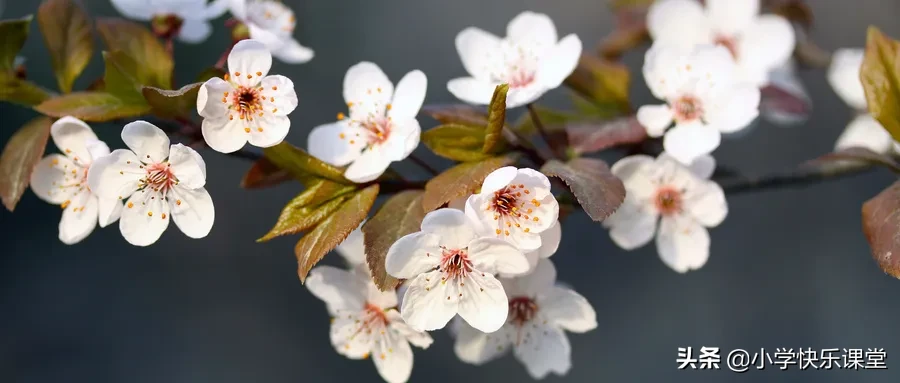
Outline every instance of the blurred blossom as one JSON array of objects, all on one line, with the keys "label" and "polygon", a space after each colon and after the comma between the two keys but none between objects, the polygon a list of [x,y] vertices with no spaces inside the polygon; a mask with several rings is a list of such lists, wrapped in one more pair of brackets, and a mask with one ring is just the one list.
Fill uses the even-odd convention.
[{"label": "blurred blossom", "polygon": [[[680,49],[655,43],[646,54],[643,71],[648,86],[655,96],[666,101],[664,105],[644,105],[637,111],[637,119],[646,129],[649,136],[658,137],[665,135],[663,142],[665,150],[673,157],[686,164],[703,155],[710,153],[720,145],[721,133],[732,133],[747,127],[759,114],[760,90],[751,84],[737,82],[735,76],[735,65],[727,50],[721,46],[699,45],[686,55]],[[674,128],[667,130],[674,120]]]},{"label": "blurred blossom", "polygon": [[534,379],[542,379],[552,372],[558,375],[565,375],[571,367],[571,346],[564,330],[577,333],[583,333],[597,328],[596,314],[589,302],[581,295],[574,291],[556,284],[556,269],[549,260],[543,259],[538,263],[534,272],[522,277],[501,280],[509,297],[507,321],[499,331],[489,334],[484,333],[459,320],[453,323],[456,339],[454,351],[463,362],[480,365],[499,357],[511,350]]},{"label": "blurred blossom", "polygon": [[335,249],[344,259],[348,266],[352,268],[362,265],[365,270],[369,270],[365,267],[366,261],[365,247],[363,233],[361,228],[365,221],[363,221],[358,228],[352,231]]},{"label": "blurred blossom", "polygon": [[528,104],[540,98],[545,92],[557,88],[575,70],[582,51],[582,43],[576,35],[570,34],[559,41],[554,23],[547,15],[526,11],[513,18],[507,26],[507,37],[502,39],[490,33],[475,27],[466,28],[456,36],[455,44],[464,66],[471,77],[453,79],[448,82],[448,90],[460,100],[474,104],[486,105],[490,103],[495,87],[504,83],[509,84],[510,88],[507,97],[507,107],[511,108]]},{"label": "blurred blossom", "polygon": [[344,174],[347,179],[359,183],[372,181],[380,177],[392,162],[401,161],[409,156],[419,144],[421,129],[416,117],[424,101],[427,87],[427,78],[419,69],[408,73],[397,83],[396,92],[393,84],[376,64],[368,62],[360,62],[349,69],[344,78],[343,93],[349,112],[349,116],[339,113],[337,122],[318,126],[311,131],[308,140],[308,153],[327,163],[337,166],[349,165]]},{"label": "blurred blossom", "polygon": [[121,212],[120,230],[127,241],[135,246],[146,246],[156,242],[169,225],[169,219],[173,220],[178,228],[190,238],[202,238],[208,235],[213,225],[215,214],[213,203],[209,194],[205,188],[206,176],[205,162],[196,151],[181,144],[171,145],[165,132],[154,125],[144,121],[136,121],[125,125],[120,136],[130,149],[117,149],[110,154],[94,161],[88,173],[88,183],[91,190],[104,199],[125,200],[125,207]]},{"label": "blurred blossom", "polygon": [[50,129],[51,138],[56,147],[66,155],[50,154],[39,161],[31,175],[30,185],[35,194],[41,199],[52,204],[59,204],[63,211],[59,226],[59,240],[66,244],[74,244],[86,238],[93,230],[99,221],[100,226],[104,227],[119,219],[122,209],[122,202],[117,198],[100,198],[88,186],[88,172],[94,162],[111,153],[108,146],[98,138],[89,126],[77,118],[66,116],[53,123]]},{"label": "blurred blossom", "polygon": [[656,247],[662,261],[675,271],[682,273],[702,267],[709,257],[710,239],[707,228],[718,226],[726,217],[728,210],[723,189],[709,178],[715,169],[715,160],[710,156],[699,157],[690,166],[686,166],[664,153],[655,159],[645,155],[636,155],[623,158],[612,167],[612,172],[624,182],[627,192],[625,201],[619,209],[603,223],[609,229],[612,240],[623,249],[632,250],[647,244],[656,236]]},{"label": "blurred blossom", "polygon": [[247,27],[250,38],[263,42],[275,58],[283,62],[291,64],[298,64],[310,61],[314,55],[313,50],[303,46],[292,36],[296,25],[296,19],[293,11],[282,2],[273,0],[219,0],[219,2],[228,2],[232,15]]},{"label": "blurred blossom", "polygon": [[695,0],[658,0],[649,8],[647,19],[648,29],[655,43],[660,43],[688,51],[698,44],[716,44],[727,48],[736,63],[735,75],[740,82],[748,82],[759,87],[766,85],[769,81],[769,73],[787,61],[792,55],[796,42],[793,28],[787,20],[777,15],[759,15],[760,0],[705,0],[705,6]]},{"label": "blurred blossom", "polygon": [[402,318],[413,328],[422,331],[430,331],[442,328],[457,314],[472,326],[484,332],[495,332],[507,321],[507,296],[501,283],[493,276],[498,273],[522,274],[528,271],[528,263],[521,251],[512,245],[499,239],[479,236],[465,213],[455,209],[444,208],[428,213],[422,221],[421,231],[404,236],[395,242],[389,249],[385,262],[386,271],[395,278],[408,279],[401,309]]},{"label": "blurred blossom", "polygon": [[152,21],[153,30],[162,37],[170,37],[177,36],[182,42],[196,44],[204,41],[212,34],[212,27],[209,21],[220,17],[227,9],[221,0],[210,4],[205,0],[111,0],[112,4],[120,13],[129,18],[141,21]]},{"label": "blurred blossom", "polygon": [[433,341],[427,333],[415,330],[405,323],[396,309],[397,303],[397,296],[394,290],[380,291],[374,284],[366,273],[359,269],[348,271],[329,266],[319,266],[310,271],[309,276],[305,284],[312,294],[326,303],[329,314],[333,316],[330,332],[331,342],[337,352],[351,359],[362,359],[371,357],[380,376],[388,383],[402,383],[409,379],[413,366],[413,355],[410,343],[423,349],[429,348]]},{"label": "blurred blossom", "polygon": [[467,199],[465,213],[473,221],[475,229],[487,236],[491,236],[507,241],[525,252],[537,250],[542,246],[542,233],[556,225],[559,213],[559,205],[551,191],[550,181],[544,174],[532,169],[509,166],[495,170],[486,177],[478,194],[474,194]]},{"label": "blurred blossom", "polygon": [[837,94],[852,108],[859,114],[850,122],[838,139],[835,145],[835,150],[841,150],[853,147],[862,147],[877,153],[887,154],[892,152],[900,154],[900,144],[893,139],[888,131],[874,118],[868,113],[865,92],[860,77],[861,68],[864,57],[864,49],[839,49],[834,52],[827,76],[828,81]]},{"label": "blurred blossom", "polygon": [[203,118],[202,133],[205,141],[210,148],[223,153],[230,153],[239,150],[247,143],[260,147],[269,147],[282,143],[290,128],[290,120],[287,115],[297,107],[298,101],[292,81],[285,76],[277,75],[268,75],[272,62],[272,56],[261,42],[254,40],[242,40],[235,45],[228,56],[228,72],[224,79],[216,77],[210,79],[203,84],[199,91],[197,99],[197,112]]},{"label": "blurred blossom", "polygon": [[770,83],[761,89],[761,97],[760,110],[764,118],[773,123],[781,125],[793,125],[805,122],[812,111],[812,100],[797,75],[796,70],[796,63],[792,59],[770,72]]}]

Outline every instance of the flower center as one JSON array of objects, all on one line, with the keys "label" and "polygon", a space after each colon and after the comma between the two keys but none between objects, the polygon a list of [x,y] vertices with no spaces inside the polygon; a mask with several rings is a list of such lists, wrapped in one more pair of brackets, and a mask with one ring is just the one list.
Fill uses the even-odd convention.
[{"label": "flower center", "polygon": [[657,191],[654,199],[656,208],[661,215],[670,215],[678,213],[682,210],[683,199],[682,198],[682,192],[672,187],[667,186],[661,188]]},{"label": "flower center", "polygon": [[531,298],[525,297],[517,297],[509,300],[508,321],[518,327],[522,327],[534,318],[536,315],[538,308],[537,304]]},{"label": "flower center", "polygon": [[693,96],[687,95],[679,98],[673,102],[672,106],[674,113],[674,120],[681,122],[686,122],[695,120],[699,118],[703,115],[703,111],[702,104],[699,99]]},{"label": "flower center", "polygon": [[244,86],[240,86],[231,93],[231,104],[229,109],[236,111],[241,120],[252,121],[255,115],[262,116],[262,96],[260,93],[260,88],[252,88]]},{"label": "flower center", "polygon": [[154,15],[151,21],[151,27],[154,34],[158,37],[166,40],[171,39],[179,33],[184,21],[183,19],[176,15],[172,14],[160,14],[158,15]]},{"label": "flower center", "polygon": [[465,249],[448,249],[442,246],[442,256],[439,269],[444,275],[443,280],[454,279],[467,276],[473,269],[473,263],[468,259],[467,250]]},{"label": "flower center", "polygon": [[494,220],[498,222],[498,226],[495,232],[498,235],[510,236],[510,230],[521,230],[526,233],[531,231],[530,225],[540,221],[539,212],[535,210],[542,205],[537,199],[533,198],[528,201],[527,196],[531,194],[532,190],[526,188],[524,184],[513,184],[496,191],[486,210],[494,212]]},{"label": "flower center", "polygon": [[386,118],[374,118],[359,124],[369,135],[368,140],[370,146],[373,145],[385,142],[388,138],[391,132],[392,124],[390,120]]},{"label": "flower center", "polygon": [[736,60],[738,59],[737,42],[735,38],[730,36],[722,35],[717,35],[714,40],[714,44],[725,47],[730,53],[732,57]]},{"label": "flower center", "polygon": [[498,80],[506,83],[512,88],[520,88],[528,86],[534,82],[536,70],[538,66],[539,60],[535,51],[537,47],[532,44],[524,44],[520,43],[504,42],[501,47],[500,52],[500,66],[491,72],[492,77]]},{"label": "flower center", "polygon": [[367,302],[363,311],[362,320],[361,318],[363,328],[380,328],[385,326],[388,324],[388,320],[383,310],[379,307],[371,303]]},{"label": "flower center", "polygon": [[169,163],[165,162],[166,163],[157,163],[143,166],[146,171],[146,175],[139,183],[139,188],[147,187],[156,192],[161,193],[164,198],[166,194],[173,186],[178,184],[178,180],[171,171]]}]

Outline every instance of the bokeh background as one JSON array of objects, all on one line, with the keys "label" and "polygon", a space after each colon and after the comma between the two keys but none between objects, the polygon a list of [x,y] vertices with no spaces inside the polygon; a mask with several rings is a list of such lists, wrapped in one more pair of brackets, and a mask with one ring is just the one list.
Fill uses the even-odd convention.
[{"label": "bokeh background", "polygon": [[[124,382],[135,383],[380,381],[370,361],[350,361],[336,354],[328,342],[329,319],[324,306],[298,282],[293,247],[296,238],[282,238],[262,245],[253,242],[270,228],[284,203],[301,190],[293,183],[260,191],[241,190],[237,185],[250,163],[205,149],[201,151],[208,166],[208,188],[216,204],[216,224],[207,239],[190,240],[172,226],[155,245],[142,249],[126,244],[115,226],[97,230],[83,242],[69,247],[57,241],[58,207],[43,203],[28,190],[13,214],[0,209],[0,382]],[[652,245],[630,253],[617,249],[601,227],[579,212],[565,221],[562,246],[554,258],[561,279],[585,295],[597,311],[599,328],[586,334],[571,336],[574,367],[566,377],[548,377],[549,382],[900,382],[899,281],[883,274],[872,260],[860,227],[860,204],[894,181],[890,173],[878,171],[803,189],[765,191],[728,198],[730,213],[723,225],[712,230],[712,255],[705,268],[681,276],[660,262]],[[303,147],[310,128],[333,120],[344,108],[340,88],[346,68],[364,59],[379,64],[395,82],[410,69],[423,69],[430,81],[426,103],[453,102],[445,81],[465,73],[453,45],[455,33],[472,24],[502,35],[508,20],[525,9],[548,13],[555,21],[560,34],[577,33],[589,49],[614,28],[605,0],[306,1],[285,0],[296,12],[299,22],[295,37],[316,51],[316,58],[304,65],[275,64],[273,71],[293,78],[300,100],[287,141]],[[805,125],[781,128],[764,122],[742,137],[725,141],[715,154],[720,163],[753,175],[786,168],[827,152],[853,114],[828,87],[822,70],[802,72],[801,77],[813,98],[815,112]],[[676,370],[676,348],[685,346],[756,350],[763,348],[885,348],[889,369],[880,371],[778,371],[774,367],[746,372]],[[812,0],[816,21],[811,37],[826,49],[864,46],[866,25],[875,24],[892,37],[900,37],[900,4],[895,0]],[[528,381],[530,377],[511,355],[478,368],[457,361],[447,332],[436,332],[433,347],[416,353],[412,382],[458,382]],[[203,45],[176,45],[176,79],[180,86],[214,63],[229,42],[223,19],[216,22],[215,34]],[[35,22],[25,49],[29,77],[48,88],[56,84]],[[36,113],[10,104],[0,104],[0,143]],[[625,57],[633,71],[632,98],[637,105],[653,100],[639,75],[643,51]],[[37,11],[38,0],[7,2],[3,18],[20,17]],[[76,84],[81,89],[103,74],[99,39],[96,58]],[[118,125],[95,125],[95,130],[113,147],[122,147]],[[85,0],[92,16],[118,16],[107,0]],[[558,90],[541,102],[545,105],[567,107],[565,90]],[[448,165],[420,148],[419,152],[437,166]],[[399,169],[417,178],[427,176],[408,165]],[[424,129],[435,125],[430,119],[421,118]],[[336,264],[335,254],[324,262]]]}]

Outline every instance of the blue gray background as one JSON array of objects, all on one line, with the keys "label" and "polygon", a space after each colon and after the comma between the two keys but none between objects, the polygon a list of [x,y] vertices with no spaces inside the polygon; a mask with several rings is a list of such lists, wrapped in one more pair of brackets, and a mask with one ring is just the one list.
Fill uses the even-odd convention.
[{"label": "blue gray background", "polygon": [[[135,383],[379,381],[371,361],[348,361],[333,351],[328,340],[328,316],[324,307],[298,281],[292,247],[297,238],[283,238],[261,245],[253,241],[268,230],[284,203],[300,191],[295,183],[261,191],[244,191],[237,186],[249,163],[202,149],[208,168],[208,188],[216,204],[216,225],[204,240],[189,240],[173,226],[150,248],[136,248],[125,243],[116,226],[96,231],[79,245],[65,246],[56,239],[60,208],[43,203],[28,191],[14,213],[0,211],[3,250],[0,256],[0,381],[20,383],[55,382],[124,382]],[[900,282],[883,274],[873,262],[860,229],[860,204],[891,183],[894,176],[880,171],[802,189],[769,191],[730,197],[728,219],[712,232],[712,255],[705,268],[682,276],[661,264],[652,245],[628,254],[614,246],[602,228],[580,213],[565,221],[563,243],[554,259],[562,279],[586,296],[597,310],[599,327],[588,334],[571,336],[574,367],[567,376],[546,381],[591,382],[898,382],[900,371],[900,335],[896,332],[900,310]],[[429,76],[428,104],[455,101],[445,89],[446,80],[465,74],[452,42],[456,33],[473,24],[502,35],[507,21],[524,9],[545,12],[556,21],[560,34],[577,33],[589,48],[613,29],[612,16],[602,0],[285,1],[297,11],[297,39],[316,50],[316,59],[305,65],[276,64],[272,71],[292,77],[300,99],[288,140],[302,147],[312,126],[330,121],[344,108],[340,88],[345,69],[362,60],[377,62],[394,81],[411,69],[421,69]],[[721,163],[754,175],[789,167],[829,151],[852,114],[826,84],[822,70],[801,73],[815,104],[815,113],[805,125],[788,128],[763,123],[742,138],[727,140],[715,154]],[[758,348],[886,348],[888,371],[750,371],[746,373],[676,370],[677,347]],[[875,24],[894,37],[900,37],[900,4],[894,0],[811,0],[817,23],[811,37],[828,49],[864,45],[866,25]],[[460,363],[453,354],[451,338],[437,331],[435,345],[416,354],[412,381],[447,382],[521,381],[531,379],[511,356],[478,368]],[[200,70],[213,64],[229,42],[220,19],[213,37],[201,46],[176,45],[178,84],[189,83]],[[56,84],[35,24],[23,53],[28,59],[29,78],[51,88]],[[0,143],[36,113],[10,104],[0,104]],[[37,0],[7,3],[4,18],[19,17],[36,11]],[[653,100],[636,70],[631,93],[636,105]],[[94,126],[111,147],[122,147],[118,125]],[[117,16],[106,0],[87,0],[86,5],[93,16]],[[103,73],[99,54],[77,83],[81,89]],[[564,90],[541,101],[546,105],[567,106]],[[640,67],[642,51],[625,57],[632,70]],[[428,160],[443,167],[448,163],[432,156]],[[410,176],[427,176],[407,165]],[[434,121],[422,118],[425,129]]]}]

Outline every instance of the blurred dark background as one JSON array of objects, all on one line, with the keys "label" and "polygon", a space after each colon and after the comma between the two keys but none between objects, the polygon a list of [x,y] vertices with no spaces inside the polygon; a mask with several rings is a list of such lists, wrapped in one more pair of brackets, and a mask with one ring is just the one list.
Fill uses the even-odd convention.
[{"label": "blurred dark background", "polygon": [[[270,228],[284,203],[300,190],[296,183],[259,191],[243,190],[237,185],[250,163],[203,149],[208,169],[208,188],[216,204],[216,224],[207,239],[190,240],[172,226],[155,245],[143,249],[126,244],[116,226],[97,230],[78,245],[66,246],[56,239],[60,208],[44,203],[28,190],[13,214],[1,209],[2,247],[0,258],[0,381],[19,383],[56,382],[215,382],[380,381],[370,361],[350,361],[334,352],[328,340],[328,316],[323,305],[298,282],[293,247],[296,237],[258,244],[253,241]],[[592,382],[900,382],[899,281],[883,274],[872,260],[860,227],[860,205],[895,179],[888,172],[880,171],[801,189],[768,191],[729,197],[730,217],[712,232],[712,255],[705,268],[685,275],[675,273],[660,262],[652,245],[629,254],[614,246],[603,229],[580,213],[566,220],[563,242],[554,259],[561,279],[585,295],[597,310],[599,328],[584,335],[571,335],[574,367],[566,377],[549,377],[547,381]],[[287,1],[299,18],[295,36],[317,56],[304,66],[276,63],[272,71],[294,80],[300,101],[288,140],[302,148],[310,128],[332,120],[344,108],[340,87],[346,68],[362,60],[375,61],[395,81],[412,68],[424,70],[430,81],[426,103],[455,102],[444,86],[447,80],[465,74],[452,42],[457,32],[472,24],[502,35],[509,20],[524,9],[550,14],[561,35],[577,32],[588,50],[613,28],[612,16],[603,0],[312,1]],[[715,154],[720,163],[753,174],[787,168],[828,151],[852,115],[817,70],[800,74],[814,101],[815,114],[804,126],[782,127],[762,123],[742,138],[727,140]],[[751,350],[783,348],[885,348],[888,371],[779,371],[774,367],[746,372],[676,370],[676,348],[685,346]],[[895,0],[810,0],[817,21],[811,37],[826,49],[864,46],[866,25],[875,24],[892,37],[900,37],[900,4]],[[447,332],[437,332],[431,349],[416,352],[412,381],[451,382],[528,381],[526,371],[510,356],[478,368],[457,361]],[[229,42],[223,19],[216,22],[215,34],[203,45],[176,45],[176,78],[180,86],[214,63]],[[56,86],[36,22],[24,51],[30,78],[47,87]],[[10,104],[0,104],[0,143],[36,113]],[[625,57],[633,71],[632,97],[637,106],[652,99],[639,74],[643,51]],[[7,2],[3,18],[20,17],[37,11],[38,0]],[[75,86],[81,90],[103,73],[98,40],[95,58]],[[94,128],[111,147],[122,147],[118,126],[94,124]],[[118,16],[106,0],[86,0],[92,16]],[[566,91],[560,90],[541,101],[545,105],[567,107]],[[447,166],[446,161],[430,156],[434,165]],[[415,167],[399,168],[421,178]],[[433,121],[421,118],[423,128],[434,126]]]}]

